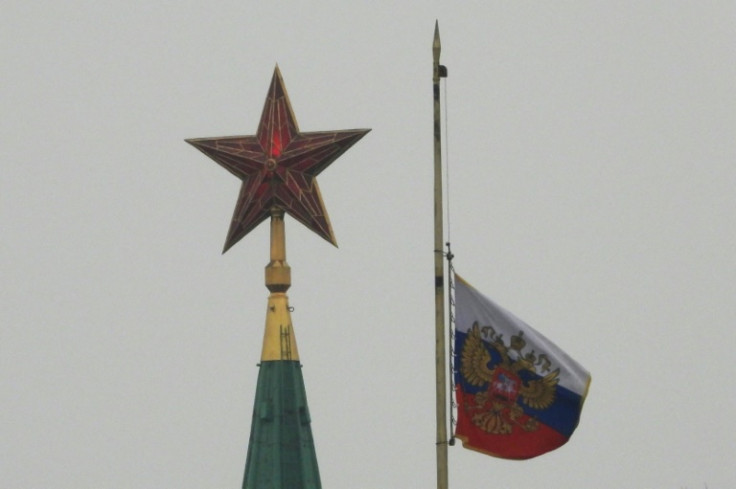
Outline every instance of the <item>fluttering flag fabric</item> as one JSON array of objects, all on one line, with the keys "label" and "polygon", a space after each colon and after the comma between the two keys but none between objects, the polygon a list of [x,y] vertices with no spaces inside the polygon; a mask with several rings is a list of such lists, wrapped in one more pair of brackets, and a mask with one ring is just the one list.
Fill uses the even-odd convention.
[{"label": "fluttering flag fabric", "polygon": [[464,447],[498,457],[510,459],[528,459],[556,449],[566,443],[577,426],[591,378],[584,368],[553,343],[527,324],[480,293],[460,277],[455,274],[455,393],[457,401],[457,420],[455,436],[462,441]]}]

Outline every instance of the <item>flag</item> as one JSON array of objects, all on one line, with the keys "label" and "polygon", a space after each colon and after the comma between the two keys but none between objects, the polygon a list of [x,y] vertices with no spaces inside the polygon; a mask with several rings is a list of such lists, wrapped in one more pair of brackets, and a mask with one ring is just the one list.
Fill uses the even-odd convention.
[{"label": "flag", "polygon": [[455,436],[462,441],[464,447],[498,457],[512,459],[528,459],[555,449],[566,443],[577,426],[591,377],[585,369],[549,340],[521,320],[480,293],[460,277],[455,274],[455,393],[457,401],[457,420]]}]

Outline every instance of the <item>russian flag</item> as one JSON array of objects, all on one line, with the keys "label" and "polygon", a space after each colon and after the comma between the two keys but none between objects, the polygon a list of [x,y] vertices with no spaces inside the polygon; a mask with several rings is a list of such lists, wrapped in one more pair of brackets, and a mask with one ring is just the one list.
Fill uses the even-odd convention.
[{"label": "russian flag", "polygon": [[553,343],[521,320],[480,293],[460,277],[455,274],[455,354],[454,358],[457,411],[456,437],[462,441],[464,447],[498,457],[510,459],[528,459],[555,449],[566,443],[577,426],[591,378],[584,368]]}]

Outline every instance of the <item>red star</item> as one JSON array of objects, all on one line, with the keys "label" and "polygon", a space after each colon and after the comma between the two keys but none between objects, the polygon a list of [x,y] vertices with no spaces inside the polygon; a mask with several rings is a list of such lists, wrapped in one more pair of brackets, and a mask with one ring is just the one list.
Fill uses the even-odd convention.
[{"label": "red star", "polygon": [[336,242],[315,177],[367,133],[368,129],[300,133],[278,66],[276,66],[256,135],[213,138],[186,139],[191,144],[243,181],[224,248],[223,253],[271,215],[271,208],[276,205],[335,246]]}]

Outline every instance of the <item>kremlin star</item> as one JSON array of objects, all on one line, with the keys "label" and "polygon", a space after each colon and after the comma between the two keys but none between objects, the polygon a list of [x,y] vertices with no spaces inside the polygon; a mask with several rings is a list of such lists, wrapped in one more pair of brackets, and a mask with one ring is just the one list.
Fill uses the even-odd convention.
[{"label": "kremlin star", "polygon": [[271,215],[271,207],[279,207],[335,246],[336,242],[315,177],[366,134],[370,129],[364,129],[300,133],[280,72],[276,66],[260,120],[256,135],[189,139],[187,141],[243,181],[224,248],[223,253]]}]

